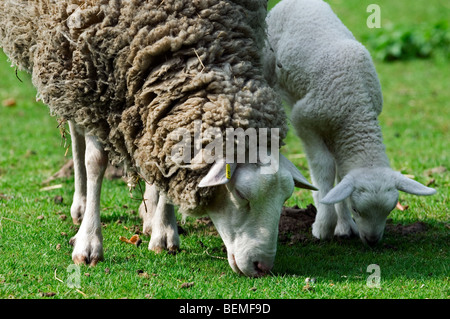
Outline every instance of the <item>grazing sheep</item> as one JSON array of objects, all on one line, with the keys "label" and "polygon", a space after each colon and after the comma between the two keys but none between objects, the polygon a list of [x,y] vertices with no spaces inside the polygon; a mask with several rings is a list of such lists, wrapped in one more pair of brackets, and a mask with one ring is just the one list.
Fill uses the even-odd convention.
[{"label": "grazing sheep", "polygon": [[390,168],[377,118],[382,109],[382,95],[379,81],[369,53],[354,37],[333,12],[328,4],[320,0],[283,0],[270,11],[267,17],[269,45],[266,49],[265,73],[268,80],[280,90],[292,108],[291,120],[303,143],[310,167],[313,182],[320,190],[313,196],[318,212],[313,228],[313,235],[319,239],[330,238],[334,235],[346,237],[358,233],[363,242],[372,245],[378,242],[382,237],[387,216],[398,202],[398,190],[417,195],[431,195],[436,191],[406,177]]},{"label": "grazing sheep", "polygon": [[280,168],[273,174],[259,174],[267,163],[261,162],[234,163],[219,157],[214,163],[193,161],[182,165],[172,157],[172,150],[181,142],[169,136],[181,127],[191,136],[195,135],[196,124],[199,120],[204,138],[200,142],[200,149],[212,141],[206,130],[213,127],[224,133],[228,128],[243,129],[277,128],[276,145],[286,136],[287,127],[284,113],[277,96],[264,79],[261,66],[261,53],[265,39],[266,0],[100,0],[96,1],[64,0],[5,0],[0,3],[0,45],[14,64],[30,72],[39,97],[50,109],[52,113],[69,122],[72,138],[75,175],[75,192],[71,212],[74,222],[81,222],[80,229],[71,242],[74,246],[72,257],[75,263],[95,264],[104,258],[99,211],[102,180],[108,160],[125,166],[132,187],[141,176],[154,194],[149,212],[153,234],[149,249],[175,249],[179,244],[172,204],[178,205],[183,213],[198,216],[206,213],[212,218],[227,247],[229,262],[234,271],[253,277],[265,274],[272,266],[275,257],[278,223],[283,203],[292,193],[294,186],[315,189],[290,162],[275,151],[267,155]]}]

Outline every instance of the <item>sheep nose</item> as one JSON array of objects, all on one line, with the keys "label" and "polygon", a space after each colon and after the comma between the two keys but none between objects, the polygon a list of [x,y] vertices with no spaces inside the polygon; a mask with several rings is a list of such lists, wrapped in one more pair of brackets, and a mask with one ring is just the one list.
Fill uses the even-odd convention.
[{"label": "sheep nose", "polygon": [[255,261],[254,264],[255,269],[257,273],[257,277],[261,277],[266,275],[269,273],[273,266],[273,264],[270,264],[270,265],[263,262],[261,262]]}]

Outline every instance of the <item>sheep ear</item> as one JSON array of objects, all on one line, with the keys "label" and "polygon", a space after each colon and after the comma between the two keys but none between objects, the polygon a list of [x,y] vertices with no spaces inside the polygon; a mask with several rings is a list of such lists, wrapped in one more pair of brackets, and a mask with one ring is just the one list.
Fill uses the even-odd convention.
[{"label": "sheep ear", "polygon": [[290,172],[293,178],[295,187],[313,190],[317,191],[318,190],[316,187],[309,183],[309,182],[301,173],[294,164],[281,154],[279,154],[280,158],[280,164]]},{"label": "sheep ear", "polygon": [[400,173],[399,172],[396,181],[396,186],[398,190],[411,194],[421,196],[432,195],[436,193],[436,190],[432,188],[425,186],[418,182],[406,177]]},{"label": "sheep ear", "polygon": [[329,191],[325,197],[320,200],[321,203],[326,204],[334,204],[342,201],[347,198],[353,193],[354,189],[354,183],[353,179],[350,175],[346,175],[334,188]]},{"label": "sheep ear", "polygon": [[229,164],[228,173],[227,170],[227,164],[225,158],[216,160],[216,161],[211,167],[209,171],[206,176],[202,179],[198,185],[198,187],[208,187],[222,185],[228,183],[232,176],[236,168],[237,164],[233,163]]}]

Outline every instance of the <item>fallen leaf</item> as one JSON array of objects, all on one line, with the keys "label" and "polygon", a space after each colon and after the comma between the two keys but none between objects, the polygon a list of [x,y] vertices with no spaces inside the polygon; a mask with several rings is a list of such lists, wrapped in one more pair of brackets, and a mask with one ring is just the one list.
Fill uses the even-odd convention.
[{"label": "fallen leaf", "polygon": [[142,272],[138,274],[139,277],[148,278],[150,277],[148,273],[146,272]]},{"label": "fallen leaf", "polygon": [[0,193],[0,199],[8,200],[11,199],[11,196],[6,195],[2,193]]},{"label": "fallen leaf", "polygon": [[443,166],[439,166],[426,170],[425,173],[426,175],[430,176],[434,174],[441,174],[447,171],[447,168]]},{"label": "fallen leaf", "polygon": [[62,204],[63,202],[63,197],[59,195],[58,195],[54,197],[53,200],[55,204]]},{"label": "fallen leaf", "polygon": [[186,282],[182,284],[180,288],[181,288],[183,289],[192,287],[195,283],[193,282]]},{"label": "fallen leaf", "polygon": [[408,209],[410,207],[407,205],[403,205],[399,203],[401,202],[398,202],[396,206],[396,208],[400,210],[400,211],[404,211]]},{"label": "fallen leaf", "polygon": [[121,236],[119,238],[120,240],[127,243],[135,245],[136,245],[138,248],[142,241],[139,236],[140,235],[134,235],[129,239],[125,238],[127,237]]},{"label": "fallen leaf", "polygon": [[314,287],[310,285],[308,284],[310,283],[306,283],[305,287],[304,285],[302,290],[305,291],[310,291],[314,290]]},{"label": "fallen leaf", "polygon": [[9,98],[7,99],[6,99],[2,101],[2,105],[6,107],[12,107],[16,106],[16,100],[13,98]]},{"label": "fallen leaf", "polygon": [[41,296],[44,297],[51,297],[56,295],[56,293],[54,292],[48,292],[44,293],[41,293]]}]

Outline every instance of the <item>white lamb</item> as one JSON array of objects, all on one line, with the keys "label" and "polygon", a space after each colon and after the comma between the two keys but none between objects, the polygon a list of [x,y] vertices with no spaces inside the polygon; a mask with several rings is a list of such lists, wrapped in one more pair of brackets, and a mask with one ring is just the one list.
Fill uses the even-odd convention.
[{"label": "white lamb", "polygon": [[398,190],[417,195],[432,195],[436,191],[408,178],[390,168],[377,118],[382,109],[382,96],[380,84],[369,52],[354,37],[333,12],[328,4],[320,0],[283,0],[271,10],[267,18],[269,43],[265,60],[266,76],[281,92],[292,109],[292,123],[303,143],[310,167],[312,181],[320,190],[313,195],[318,211],[312,230],[314,236],[320,239],[328,239],[334,235],[344,237],[358,234],[364,243],[374,245],[382,238],[387,217],[398,203]]}]

